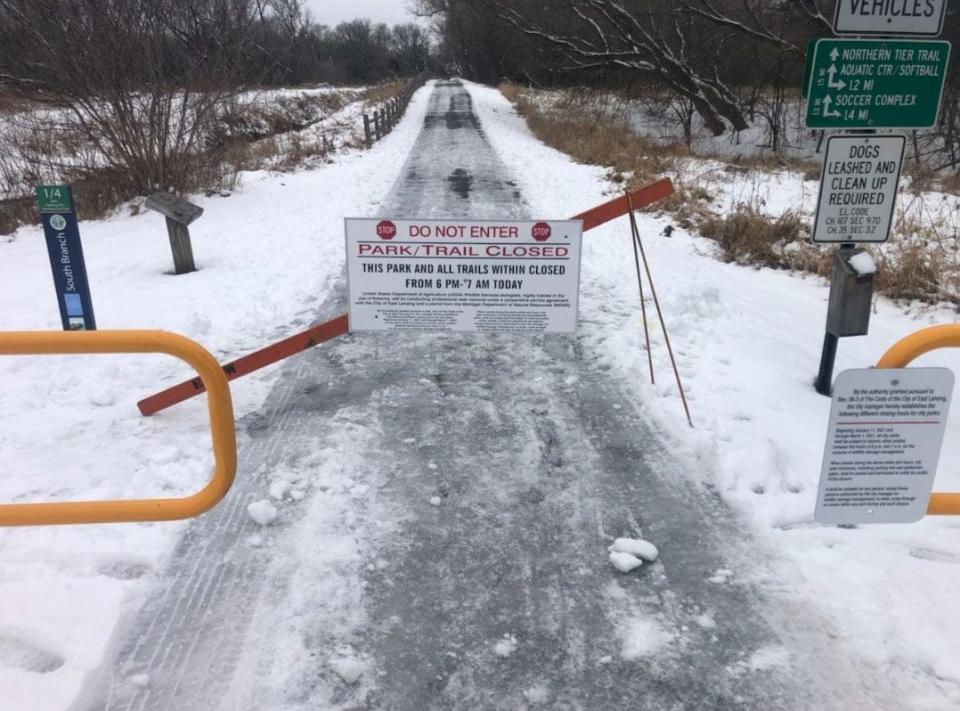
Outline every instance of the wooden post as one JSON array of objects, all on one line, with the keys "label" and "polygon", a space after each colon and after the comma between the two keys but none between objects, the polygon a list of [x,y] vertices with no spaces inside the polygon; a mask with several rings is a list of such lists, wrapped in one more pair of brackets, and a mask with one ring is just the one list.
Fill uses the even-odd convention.
[{"label": "wooden post", "polygon": [[173,256],[176,275],[189,273],[196,270],[188,226],[200,217],[204,211],[201,207],[193,204],[184,199],[169,192],[159,192],[149,196],[145,202],[146,208],[164,215]]},{"label": "wooden post", "polygon": [[381,124],[383,127],[383,134],[385,135],[389,132],[389,128],[386,119],[386,110],[382,107],[379,112],[381,119]]},{"label": "wooden post", "polygon": [[378,111],[374,110],[373,116],[374,118],[374,129],[376,140],[380,140],[382,136],[382,130],[380,120],[380,116]]},{"label": "wooden post", "polygon": [[368,114],[364,113],[363,116],[364,132],[366,149],[370,149],[372,147],[373,139],[372,140],[370,121]]},{"label": "wooden post", "polygon": [[174,261],[175,274],[179,275],[196,271],[188,225],[179,223],[169,217],[165,218]]}]

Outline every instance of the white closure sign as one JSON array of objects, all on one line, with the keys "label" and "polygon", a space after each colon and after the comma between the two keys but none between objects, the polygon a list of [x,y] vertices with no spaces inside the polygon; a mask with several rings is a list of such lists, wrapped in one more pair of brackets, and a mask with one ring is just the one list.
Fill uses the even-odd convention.
[{"label": "white closure sign", "polygon": [[577,322],[582,234],[581,221],[443,221],[433,220],[347,219],[346,236],[351,331],[492,332],[529,333],[575,333]]},{"label": "white closure sign", "polygon": [[947,0],[838,0],[834,24],[834,30],[837,35],[938,37],[942,31]]},{"label": "white closure sign", "polygon": [[862,136],[839,135],[828,138],[812,241],[816,243],[886,243],[890,235],[906,140],[903,135]]},{"label": "white closure sign", "polygon": [[825,524],[914,523],[926,515],[944,437],[954,384],[953,372],[940,368],[850,370],[842,373],[836,382],[816,508],[816,521]]}]

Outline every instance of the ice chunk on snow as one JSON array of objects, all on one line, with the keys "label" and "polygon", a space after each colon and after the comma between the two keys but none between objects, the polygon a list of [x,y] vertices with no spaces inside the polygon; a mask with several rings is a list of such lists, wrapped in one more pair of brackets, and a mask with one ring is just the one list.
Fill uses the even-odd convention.
[{"label": "ice chunk on snow", "polygon": [[250,504],[247,508],[249,516],[257,523],[262,526],[267,526],[273,523],[278,518],[278,510],[267,500],[263,500]]},{"label": "ice chunk on snow", "polygon": [[643,565],[643,561],[630,553],[620,552],[610,552],[610,561],[616,569],[623,573],[627,573]]},{"label": "ice chunk on snow", "polygon": [[430,504],[433,506],[438,507],[442,504],[442,500],[440,496],[435,496],[430,499]]},{"label": "ice chunk on snow", "polygon": [[716,623],[714,619],[711,615],[705,613],[697,616],[695,619],[696,624],[703,629],[711,630],[716,628]]},{"label": "ice chunk on snow", "polygon": [[779,646],[768,646],[760,649],[753,653],[747,662],[747,666],[752,672],[765,671],[774,668],[784,668],[790,665],[790,653],[785,647]]},{"label": "ice chunk on snow", "polygon": [[363,675],[364,671],[364,663],[357,659],[352,657],[343,657],[331,661],[330,665],[333,670],[342,681],[349,685],[353,685],[357,683]]},{"label": "ice chunk on snow", "polygon": [[635,618],[627,622],[619,631],[622,642],[621,654],[624,659],[633,660],[654,655],[674,640],[674,635],[660,627],[654,620]]},{"label": "ice chunk on snow", "polygon": [[284,479],[276,479],[271,485],[269,489],[270,497],[276,500],[283,500],[290,488],[290,482]]},{"label": "ice chunk on snow", "polygon": [[545,684],[539,684],[524,691],[524,697],[526,698],[527,702],[533,705],[541,705],[550,703],[552,697],[549,687]]},{"label": "ice chunk on snow", "polygon": [[619,538],[608,548],[612,552],[627,553],[648,562],[652,562],[656,560],[659,554],[656,546],[646,540],[637,539]]},{"label": "ice chunk on snow", "polygon": [[511,656],[516,649],[518,643],[516,638],[511,635],[506,635],[494,645],[494,651],[499,657],[504,658]]},{"label": "ice chunk on snow", "polygon": [[859,276],[867,276],[875,274],[877,270],[876,262],[870,254],[866,252],[862,252],[852,257],[848,260],[849,265],[856,271]]},{"label": "ice chunk on snow", "polygon": [[143,673],[139,674],[136,674],[130,677],[129,680],[132,685],[141,688],[145,688],[149,686],[151,682],[150,674]]},{"label": "ice chunk on snow", "polygon": [[734,575],[733,571],[726,569],[720,569],[715,572],[713,576],[707,579],[707,582],[715,584],[723,584],[729,581]]}]

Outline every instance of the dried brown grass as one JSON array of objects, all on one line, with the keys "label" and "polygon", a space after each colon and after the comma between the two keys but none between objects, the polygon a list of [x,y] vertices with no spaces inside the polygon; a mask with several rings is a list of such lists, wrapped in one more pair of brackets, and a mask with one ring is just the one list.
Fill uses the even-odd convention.
[{"label": "dried brown grass", "polygon": [[[610,167],[612,178],[630,188],[650,182],[669,172],[674,178],[676,193],[653,208],[671,215],[681,227],[697,231],[718,244],[722,260],[736,264],[798,271],[828,276],[832,267],[832,251],[809,243],[807,222],[793,210],[773,217],[756,205],[742,205],[730,213],[719,215],[709,208],[713,198],[695,176],[687,176],[684,158],[692,156],[684,145],[659,146],[636,134],[624,119],[590,110],[588,102],[551,102],[548,110],[517,84],[501,84],[500,91],[516,107],[538,139],[584,163]],[[877,291],[895,299],[960,305],[960,271],[947,266],[956,259],[945,245],[951,238],[955,244],[960,237],[950,225],[921,228],[900,222],[897,226],[899,247],[875,254],[881,269],[876,282]],[[728,172],[772,172],[785,170],[800,173],[804,180],[820,180],[821,168],[819,163],[775,156],[744,157],[733,162],[717,155],[697,156],[722,162]],[[952,187],[947,176],[943,187]]]}]

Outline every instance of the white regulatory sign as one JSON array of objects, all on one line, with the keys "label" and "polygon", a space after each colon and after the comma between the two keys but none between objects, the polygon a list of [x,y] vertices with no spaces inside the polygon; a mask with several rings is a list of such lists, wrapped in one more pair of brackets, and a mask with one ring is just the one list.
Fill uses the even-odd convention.
[{"label": "white regulatory sign", "polygon": [[838,0],[833,30],[839,35],[855,35],[912,36],[935,37],[940,35],[942,31],[947,0]]},{"label": "white regulatory sign", "polygon": [[927,510],[942,446],[954,385],[953,372],[940,368],[850,370],[842,373],[836,382],[816,507],[816,520],[824,524],[913,523],[924,517]]},{"label": "white regulatory sign", "polygon": [[828,138],[812,240],[816,243],[881,243],[889,240],[906,139],[901,135],[861,136],[839,135]]},{"label": "white regulatory sign", "polygon": [[351,331],[435,331],[538,333],[575,333],[577,322],[582,232],[581,221],[484,221],[377,219],[347,219],[346,236]]}]

